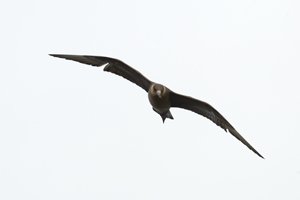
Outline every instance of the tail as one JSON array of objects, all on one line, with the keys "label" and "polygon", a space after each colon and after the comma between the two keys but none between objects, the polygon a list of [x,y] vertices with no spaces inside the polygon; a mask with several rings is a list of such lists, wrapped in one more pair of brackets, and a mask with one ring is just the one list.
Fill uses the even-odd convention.
[{"label": "tail", "polygon": [[169,109],[168,111],[162,114],[160,114],[161,117],[163,121],[163,124],[166,118],[173,119],[174,119]]}]

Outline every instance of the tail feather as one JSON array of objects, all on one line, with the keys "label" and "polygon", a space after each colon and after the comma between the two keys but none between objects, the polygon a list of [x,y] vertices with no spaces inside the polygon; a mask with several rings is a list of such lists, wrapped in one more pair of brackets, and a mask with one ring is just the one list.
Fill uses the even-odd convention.
[{"label": "tail feather", "polygon": [[166,118],[173,119],[174,119],[169,109],[168,111],[162,114],[160,114],[161,117],[163,121],[163,124]]},{"label": "tail feather", "polygon": [[166,117],[170,119],[174,119],[170,111],[170,110],[166,113]]}]

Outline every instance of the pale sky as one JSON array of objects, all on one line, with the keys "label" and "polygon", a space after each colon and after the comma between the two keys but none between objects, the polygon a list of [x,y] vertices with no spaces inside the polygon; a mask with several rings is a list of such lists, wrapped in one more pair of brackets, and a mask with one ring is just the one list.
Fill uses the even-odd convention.
[{"label": "pale sky", "polygon": [[[177,200],[181,199],[280,200],[285,199],[300,200],[300,95],[299,91],[300,81],[300,2],[296,0],[286,0],[170,1],[120,1],[64,1],[60,0],[38,1],[12,1],[1,2],[0,11],[1,32],[0,91],[0,199],[27,200],[104,199],[153,200],[168,199]],[[109,56],[120,59],[138,70],[151,80],[164,84],[174,91],[208,102],[220,112],[266,159],[261,159],[233,137],[205,118],[188,111],[177,109],[171,110],[175,120],[168,120],[163,124],[159,115],[153,112],[144,91],[123,78],[80,63],[49,57],[48,53],[80,54]]]}]

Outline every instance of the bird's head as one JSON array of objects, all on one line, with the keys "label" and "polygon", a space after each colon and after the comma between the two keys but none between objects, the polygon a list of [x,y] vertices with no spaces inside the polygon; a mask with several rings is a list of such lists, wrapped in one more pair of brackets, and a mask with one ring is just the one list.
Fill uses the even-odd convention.
[{"label": "bird's head", "polygon": [[153,87],[153,93],[160,98],[162,98],[164,92],[164,88],[165,89],[163,85],[157,84],[156,83]]}]

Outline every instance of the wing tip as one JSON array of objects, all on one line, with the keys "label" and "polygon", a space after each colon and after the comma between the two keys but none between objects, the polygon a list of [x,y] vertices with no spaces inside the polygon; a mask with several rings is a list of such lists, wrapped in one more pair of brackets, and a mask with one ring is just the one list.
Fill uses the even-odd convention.
[{"label": "wing tip", "polygon": [[254,153],[258,156],[263,159],[265,159],[264,156],[263,156],[248,142],[232,127],[234,129],[225,128],[223,129],[227,132],[229,132],[241,142],[247,147]]},{"label": "wing tip", "polygon": [[264,157],[259,153],[256,151],[255,152],[260,158],[265,159],[265,157]]},{"label": "wing tip", "polygon": [[64,58],[62,54],[48,54],[48,55],[53,57]]}]

